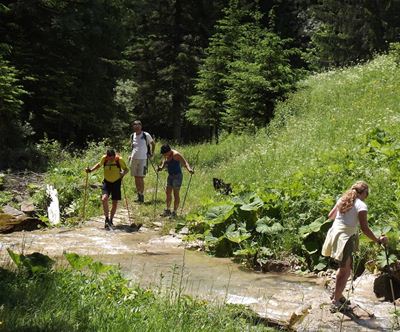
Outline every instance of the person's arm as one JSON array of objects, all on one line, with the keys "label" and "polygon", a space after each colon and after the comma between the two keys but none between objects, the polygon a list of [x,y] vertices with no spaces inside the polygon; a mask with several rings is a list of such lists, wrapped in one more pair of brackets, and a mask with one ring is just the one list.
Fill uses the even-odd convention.
[{"label": "person's arm", "polygon": [[156,145],[154,140],[152,140],[150,144],[151,144],[151,156],[155,155],[154,154],[155,148]]},{"label": "person's arm", "polygon": [[329,213],[328,215],[328,219],[333,220],[331,221],[335,220],[337,213],[337,204],[335,204],[335,205]]},{"label": "person's arm", "polygon": [[87,167],[86,170],[87,174],[88,173],[92,172],[96,170],[101,167],[100,163],[97,163],[97,164],[90,168],[91,167]]},{"label": "person's arm", "polygon": [[120,159],[121,167],[120,177],[123,178],[129,171],[129,169],[126,164],[124,160]]},{"label": "person's arm", "polygon": [[360,211],[359,213],[358,211],[358,216],[361,230],[365,235],[373,241],[380,245],[381,244],[386,244],[387,242],[387,237],[385,236],[376,237],[369,227],[367,219],[367,211]]},{"label": "person's arm", "polygon": [[165,165],[165,163],[166,159],[164,157],[164,159],[159,166],[158,165],[157,171],[160,171],[164,169]]},{"label": "person's arm", "polygon": [[188,172],[193,174],[194,172],[194,171],[190,166],[189,164],[183,156],[179,153],[176,154],[177,160],[179,160],[181,164],[183,164],[186,169],[188,170]]}]

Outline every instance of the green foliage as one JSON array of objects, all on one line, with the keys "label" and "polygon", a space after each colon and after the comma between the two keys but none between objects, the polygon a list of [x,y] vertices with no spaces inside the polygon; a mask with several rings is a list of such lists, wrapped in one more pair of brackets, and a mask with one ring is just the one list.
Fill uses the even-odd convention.
[{"label": "green foliage", "polygon": [[396,41],[396,36],[399,30],[399,3],[395,1],[380,1],[376,2],[366,1],[362,1],[355,3],[345,3],[333,0],[328,0],[316,4],[312,4],[309,9],[311,16],[312,25],[311,42],[315,49],[319,66],[325,67],[351,65],[361,60],[370,59],[375,53],[387,50],[390,42]]},{"label": "green foliage", "polygon": [[191,97],[190,108],[185,115],[192,123],[212,128],[213,134],[218,142],[220,129],[234,131],[252,127],[259,127],[265,125],[272,116],[275,102],[288,92],[294,89],[294,84],[298,80],[300,72],[293,68],[289,60],[295,55],[299,55],[298,50],[290,49],[288,41],[282,40],[278,35],[266,31],[261,22],[262,16],[258,9],[248,9],[237,1],[231,1],[229,6],[224,11],[225,17],[217,23],[216,32],[211,38],[210,44],[206,51],[206,57],[199,71],[199,77],[196,84],[196,94]]},{"label": "green foliage", "polygon": [[[18,70],[8,62],[0,52],[0,116],[2,120],[0,124],[0,146],[2,147],[4,155],[10,155],[15,148],[21,147],[25,134],[22,121],[21,120],[21,112],[23,104],[23,97],[27,92],[21,84]],[[0,160],[0,170],[8,165],[7,160]]]},{"label": "green foliage", "polygon": [[[285,258],[291,253],[303,261],[303,268],[320,270],[326,266],[326,259],[319,256],[330,223],[326,218],[338,197],[357,180],[362,179],[368,182],[371,190],[367,202],[369,209],[369,223],[376,234],[390,234],[392,254],[398,257],[400,250],[397,244],[400,212],[399,135],[398,117],[400,103],[397,91],[400,87],[399,69],[392,56],[381,56],[366,65],[322,74],[311,77],[300,84],[301,89],[286,101],[278,105],[276,116],[266,130],[253,135],[235,135],[221,139],[220,148],[227,153],[228,167],[224,164],[214,164],[213,175],[219,177],[232,184],[235,193],[228,200],[217,195],[206,202],[206,211],[193,216],[186,222],[190,229],[200,233],[198,237],[204,239],[209,250],[224,256],[234,254],[251,265],[260,264],[271,258]],[[368,260],[375,258],[378,252],[368,239],[362,236],[361,241]],[[230,214],[215,213],[215,208],[220,211],[222,205]],[[211,150],[204,153],[205,158],[215,158]],[[208,160],[203,160],[203,168],[208,166]],[[227,230],[229,234],[235,232],[236,237],[227,236]],[[230,154],[231,149],[239,152]]]},{"label": "green foliage", "polygon": [[37,252],[28,255],[18,254],[14,252],[8,248],[7,251],[9,255],[20,271],[21,271],[30,275],[37,275],[41,274],[46,273],[51,270],[55,262],[47,256]]}]

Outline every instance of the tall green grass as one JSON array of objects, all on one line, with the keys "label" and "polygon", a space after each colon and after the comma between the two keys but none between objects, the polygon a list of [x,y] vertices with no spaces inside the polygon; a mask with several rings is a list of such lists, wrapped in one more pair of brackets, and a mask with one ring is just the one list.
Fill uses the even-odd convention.
[{"label": "tall green grass", "polygon": [[[159,293],[132,285],[122,276],[119,269],[96,262],[87,257],[71,254],[68,259],[72,261],[72,267],[61,267],[54,269],[29,261],[30,256],[24,256],[17,270],[10,268],[0,268],[0,330],[6,331],[153,331],[274,331],[267,327],[248,310],[242,306],[221,305],[217,303],[210,303],[181,294],[177,297],[174,288],[164,293]],[[12,255],[18,261],[19,256]],[[42,256],[42,260],[47,260]]]}]

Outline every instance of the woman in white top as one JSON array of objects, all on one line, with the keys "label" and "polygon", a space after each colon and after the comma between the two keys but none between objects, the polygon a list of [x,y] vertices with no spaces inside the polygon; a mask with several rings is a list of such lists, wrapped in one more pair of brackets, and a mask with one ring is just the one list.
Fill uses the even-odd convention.
[{"label": "woman in white top", "polygon": [[336,275],[335,289],[332,300],[333,308],[337,310],[342,310],[346,305],[346,300],[343,295],[344,290],[352,268],[352,252],[358,248],[358,224],[365,235],[378,244],[387,244],[387,239],[384,235],[377,238],[368,226],[367,215],[368,208],[364,201],[368,196],[368,185],[362,181],[358,181],[347,191],[342,196],[330,212],[328,218],[335,221],[328,232],[322,250],[322,255],[331,257],[340,263]]}]

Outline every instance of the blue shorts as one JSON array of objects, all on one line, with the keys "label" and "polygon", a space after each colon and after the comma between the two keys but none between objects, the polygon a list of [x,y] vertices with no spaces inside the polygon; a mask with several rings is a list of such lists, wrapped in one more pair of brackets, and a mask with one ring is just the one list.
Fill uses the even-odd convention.
[{"label": "blue shorts", "polygon": [[177,173],[179,174],[169,174],[167,180],[167,186],[175,188],[180,188],[182,184],[183,178],[183,174],[181,173]]},{"label": "blue shorts", "polygon": [[121,179],[118,180],[114,182],[109,182],[105,180],[103,180],[102,187],[102,194],[105,195],[109,196],[111,195],[112,200],[121,200]]}]

